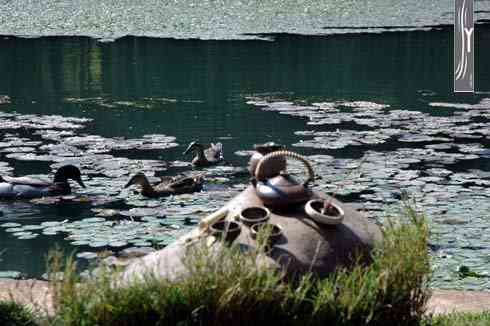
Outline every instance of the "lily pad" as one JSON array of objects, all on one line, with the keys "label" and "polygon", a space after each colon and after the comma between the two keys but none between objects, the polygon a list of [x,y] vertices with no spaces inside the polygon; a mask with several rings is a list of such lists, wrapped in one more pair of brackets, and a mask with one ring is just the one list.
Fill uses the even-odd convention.
[{"label": "lily pad", "polygon": [[0,271],[0,279],[20,279],[24,276],[23,275],[21,272],[17,271]]},{"label": "lily pad", "polygon": [[111,247],[120,248],[118,247],[123,247],[128,245],[128,242],[124,241],[112,241],[114,242],[109,242],[108,246],[109,245]]},{"label": "lily pad", "polygon": [[5,231],[11,233],[22,232],[25,230],[21,227],[16,227],[12,228],[9,228],[5,229]]},{"label": "lily pad", "polygon": [[21,224],[19,223],[11,222],[7,222],[9,223],[4,223],[0,225],[0,227],[7,228],[16,228],[21,226]]},{"label": "lily pad", "polygon": [[40,225],[26,225],[22,226],[23,229],[27,231],[37,230],[44,229],[44,226]]},{"label": "lily pad", "polygon": [[77,258],[80,258],[89,260],[98,258],[98,257],[97,253],[91,252],[81,252],[76,255]]},{"label": "lily pad", "polygon": [[27,234],[20,236],[16,237],[20,240],[28,240],[33,239],[38,237],[38,234],[36,234],[30,233],[32,234]]},{"label": "lily pad", "polygon": [[90,247],[97,248],[104,247],[108,246],[109,243],[106,241],[92,241],[88,244]]}]

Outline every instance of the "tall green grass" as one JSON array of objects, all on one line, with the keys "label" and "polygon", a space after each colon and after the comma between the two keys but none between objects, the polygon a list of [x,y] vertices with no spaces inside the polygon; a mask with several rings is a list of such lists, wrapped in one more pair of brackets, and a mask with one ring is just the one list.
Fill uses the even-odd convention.
[{"label": "tall green grass", "polygon": [[37,326],[36,317],[30,309],[25,306],[16,303],[12,301],[0,301],[0,325],[5,326]]},{"label": "tall green grass", "polygon": [[422,324],[422,326],[486,326],[490,325],[490,312],[486,312],[478,313],[452,313],[447,315],[443,315],[437,316],[431,318],[427,318]]},{"label": "tall green grass", "polygon": [[[75,272],[74,262],[68,261],[64,268],[64,281],[53,283],[55,291],[56,316],[49,321],[54,325],[257,325],[272,321],[276,325],[404,325],[419,324],[423,319],[424,307],[430,295],[426,285],[430,275],[429,257],[427,249],[428,233],[426,220],[407,205],[402,214],[383,228],[384,241],[376,246],[370,265],[357,264],[350,269],[341,269],[326,279],[318,279],[312,274],[306,275],[295,281],[287,281],[282,272],[265,266],[259,261],[267,247],[262,245],[258,251],[241,252],[236,246],[215,250],[203,244],[194,247],[186,258],[185,263],[189,271],[189,276],[172,282],[148,274],[128,287],[114,287],[114,280],[120,273],[103,271],[97,277],[90,280],[81,281]],[[60,269],[59,260],[55,269]]]}]

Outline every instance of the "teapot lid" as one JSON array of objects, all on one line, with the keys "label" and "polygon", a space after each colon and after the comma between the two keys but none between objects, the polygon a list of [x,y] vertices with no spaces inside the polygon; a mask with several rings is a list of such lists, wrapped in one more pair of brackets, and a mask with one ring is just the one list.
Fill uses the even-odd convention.
[{"label": "teapot lid", "polygon": [[266,205],[273,207],[286,207],[307,201],[311,198],[312,194],[311,190],[306,185],[298,183],[294,178],[287,174],[282,174],[267,180],[268,181],[257,181],[255,185],[257,195],[262,201]]}]

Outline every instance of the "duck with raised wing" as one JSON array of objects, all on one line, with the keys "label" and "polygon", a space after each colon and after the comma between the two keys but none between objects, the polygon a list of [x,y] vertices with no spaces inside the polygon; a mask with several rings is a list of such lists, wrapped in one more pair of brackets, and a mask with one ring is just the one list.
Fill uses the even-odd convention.
[{"label": "duck with raised wing", "polygon": [[195,141],[190,143],[186,150],[182,154],[185,155],[191,152],[195,152],[195,157],[193,158],[192,163],[195,166],[202,167],[209,166],[217,164],[223,160],[223,146],[220,142],[215,144],[211,143],[209,148],[205,149],[204,150],[204,146]]},{"label": "duck with raised wing", "polygon": [[70,179],[76,181],[81,187],[86,188],[82,181],[80,170],[76,167],[72,165],[67,165],[58,169],[55,174],[53,182],[45,181],[29,177],[20,177],[0,176],[0,198],[16,199],[29,198],[36,198],[48,196],[67,195],[71,193],[71,188],[68,180]]},{"label": "duck with raised wing", "polygon": [[155,185],[151,185],[145,174],[140,172],[131,178],[125,186],[124,189],[134,184],[137,184],[141,186],[141,194],[146,197],[154,198],[187,193],[191,193],[199,191],[202,189],[203,179],[202,175],[182,177],[162,177],[161,182]]}]

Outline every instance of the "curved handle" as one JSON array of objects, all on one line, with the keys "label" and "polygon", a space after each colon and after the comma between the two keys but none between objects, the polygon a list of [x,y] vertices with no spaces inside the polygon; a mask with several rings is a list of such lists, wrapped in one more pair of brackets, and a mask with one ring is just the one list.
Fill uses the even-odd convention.
[{"label": "curved handle", "polygon": [[314,173],[313,169],[311,165],[306,158],[297,153],[286,150],[282,150],[273,152],[267,154],[261,158],[256,167],[255,172],[255,176],[257,180],[261,181],[265,181],[266,179],[262,170],[263,165],[269,160],[273,158],[280,157],[280,156],[289,157],[298,160],[304,164],[306,172],[308,178],[304,183],[305,187],[309,183],[314,180]]}]

